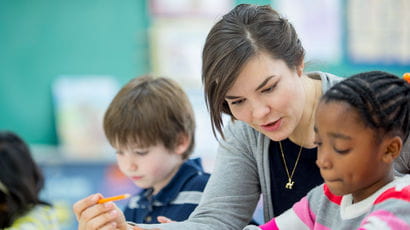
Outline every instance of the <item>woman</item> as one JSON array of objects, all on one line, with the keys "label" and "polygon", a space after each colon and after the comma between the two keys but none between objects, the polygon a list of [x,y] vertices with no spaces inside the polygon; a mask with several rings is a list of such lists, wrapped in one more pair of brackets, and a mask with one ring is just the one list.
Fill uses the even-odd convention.
[{"label": "woman", "polygon": [[[164,224],[157,226],[139,225],[144,228],[179,229],[242,229],[249,221],[261,194],[264,201],[264,217],[266,221],[280,214],[305,195],[310,189],[323,182],[318,169],[315,164],[317,150],[314,144],[313,118],[316,106],[322,93],[342,79],[333,75],[320,72],[304,74],[304,50],[292,25],[269,6],[260,6],[243,4],[237,6],[214,25],[207,37],[203,52],[203,81],[207,104],[210,112],[214,133],[219,132],[223,138],[220,142],[215,166],[200,203],[186,222]],[[126,230],[123,215],[118,210],[113,214],[114,205],[107,207],[97,206],[90,196],[76,203],[74,209],[81,229],[92,229],[100,227],[115,227]],[[232,121],[223,129],[222,113],[230,114]]]}]

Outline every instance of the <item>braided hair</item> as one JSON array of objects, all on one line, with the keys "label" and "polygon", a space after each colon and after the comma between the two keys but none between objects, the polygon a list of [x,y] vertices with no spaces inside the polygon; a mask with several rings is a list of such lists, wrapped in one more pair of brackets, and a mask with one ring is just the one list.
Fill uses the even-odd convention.
[{"label": "braided hair", "polygon": [[379,134],[390,134],[400,136],[404,142],[409,135],[410,123],[410,85],[404,80],[390,73],[379,71],[371,71],[357,74],[350,77],[335,85],[324,94],[321,100],[326,103],[332,101],[342,101],[347,103],[358,110],[360,117],[366,126],[379,131]]}]

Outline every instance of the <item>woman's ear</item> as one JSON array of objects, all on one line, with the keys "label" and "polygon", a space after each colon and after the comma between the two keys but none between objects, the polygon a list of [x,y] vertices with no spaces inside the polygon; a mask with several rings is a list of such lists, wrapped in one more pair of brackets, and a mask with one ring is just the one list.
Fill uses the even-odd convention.
[{"label": "woman's ear", "polygon": [[297,67],[296,65],[296,70],[299,77],[301,77],[303,75],[304,67],[304,63],[302,59],[301,63],[301,65],[300,63]]},{"label": "woman's ear", "polygon": [[186,134],[179,134],[178,138],[178,142],[175,148],[175,153],[177,154],[181,154],[185,153],[188,148],[189,147],[191,142],[191,138]]},{"label": "woman's ear", "polygon": [[383,156],[383,160],[387,163],[390,163],[394,161],[400,154],[403,144],[402,140],[399,136],[395,136],[390,138],[389,138],[386,143],[385,152]]}]

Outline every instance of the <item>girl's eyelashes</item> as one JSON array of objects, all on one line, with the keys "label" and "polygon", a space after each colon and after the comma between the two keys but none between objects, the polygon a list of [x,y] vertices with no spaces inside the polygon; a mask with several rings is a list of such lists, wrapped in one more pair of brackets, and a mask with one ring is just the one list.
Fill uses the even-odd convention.
[{"label": "girl's eyelashes", "polygon": [[333,147],[334,151],[339,154],[346,154],[350,152],[352,150],[350,148],[341,150],[342,149],[335,148],[337,147]]}]

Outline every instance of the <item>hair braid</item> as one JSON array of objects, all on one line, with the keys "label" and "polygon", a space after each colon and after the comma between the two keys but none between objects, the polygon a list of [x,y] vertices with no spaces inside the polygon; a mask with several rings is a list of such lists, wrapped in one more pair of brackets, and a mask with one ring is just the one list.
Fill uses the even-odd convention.
[{"label": "hair braid", "polygon": [[371,128],[382,131],[381,135],[387,133],[389,134],[400,135],[405,141],[409,135],[410,123],[410,85],[405,81],[392,74],[380,71],[371,71],[354,75],[339,83],[326,92],[322,99],[326,102],[333,101],[341,101],[346,102],[358,110],[364,123]]}]

